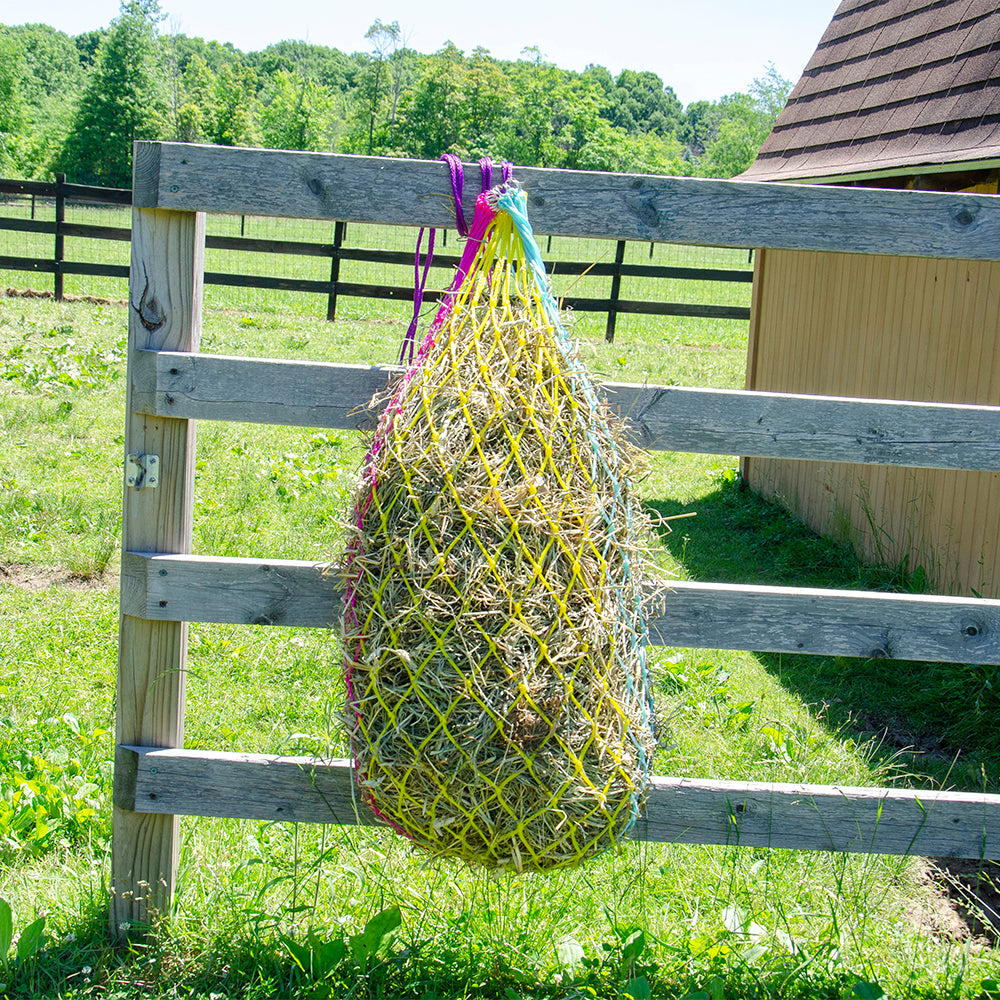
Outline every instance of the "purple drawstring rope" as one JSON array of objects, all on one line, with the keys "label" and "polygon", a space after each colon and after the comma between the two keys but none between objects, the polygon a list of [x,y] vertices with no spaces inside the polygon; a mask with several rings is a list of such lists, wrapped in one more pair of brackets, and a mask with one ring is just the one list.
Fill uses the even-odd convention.
[{"label": "purple drawstring rope", "polygon": [[[428,239],[428,247],[424,262],[422,276],[420,266],[420,252],[424,231],[422,226],[418,235],[414,267],[415,275],[412,317],[401,346],[399,364],[412,364],[414,359],[416,333],[423,301],[428,272],[431,265],[436,230],[431,227]],[[467,237],[469,230],[462,209],[462,199],[464,180],[464,169],[461,160],[453,154],[447,153],[440,157],[449,167],[457,229],[461,237]],[[486,173],[480,160],[485,185]]]},{"label": "purple drawstring rope", "polygon": [[[422,226],[418,235],[414,267],[415,276],[412,317],[402,343],[399,364],[412,364],[414,359],[416,333],[423,301],[428,273],[433,256],[435,229],[429,229],[428,246],[421,274],[420,253],[424,230]],[[469,226],[465,221],[462,205],[464,181],[464,169],[461,159],[454,154],[446,153],[439,158],[448,165],[450,176],[457,229],[461,237],[466,238],[469,234]],[[492,187],[493,161],[488,157],[482,157],[479,161],[481,176],[481,192],[485,193]],[[503,183],[509,182],[512,176],[513,166],[509,161],[501,161]]]},{"label": "purple drawstring rope", "polygon": [[462,162],[455,154],[445,153],[440,157],[449,167],[456,221],[456,227],[461,237],[466,237],[468,233],[468,225],[465,220],[462,208],[462,202],[464,179],[464,170]]},{"label": "purple drawstring rope", "polygon": [[425,229],[421,227],[418,234],[414,266],[415,277],[412,318],[403,341],[400,355],[399,364],[412,364],[414,358],[415,340],[419,316],[422,305],[427,278],[433,255],[434,242],[436,230],[430,227],[428,238],[428,245],[422,273],[420,267],[420,249]]}]

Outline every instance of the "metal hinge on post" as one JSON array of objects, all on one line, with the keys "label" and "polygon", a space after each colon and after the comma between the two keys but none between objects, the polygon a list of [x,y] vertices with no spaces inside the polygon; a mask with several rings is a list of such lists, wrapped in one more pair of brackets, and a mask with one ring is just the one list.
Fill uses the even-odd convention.
[{"label": "metal hinge on post", "polygon": [[159,481],[159,474],[160,463],[158,454],[131,453],[126,456],[126,485],[137,490],[145,488],[157,488]]}]

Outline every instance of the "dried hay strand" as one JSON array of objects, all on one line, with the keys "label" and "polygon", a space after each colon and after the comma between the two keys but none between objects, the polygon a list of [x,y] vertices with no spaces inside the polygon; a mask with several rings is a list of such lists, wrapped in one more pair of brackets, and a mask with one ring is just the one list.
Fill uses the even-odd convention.
[{"label": "dried hay strand", "polygon": [[642,805],[653,747],[641,601],[645,527],[632,484],[643,458],[613,428],[525,260],[524,240],[503,210],[492,221],[478,263],[390,399],[355,492],[355,521],[345,566],[348,581],[344,625],[347,654],[348,721],[358,783],[376,814],[435,855],[459,857],[488,867],[539,871],[568,866],[607,849],[626,836]]}]

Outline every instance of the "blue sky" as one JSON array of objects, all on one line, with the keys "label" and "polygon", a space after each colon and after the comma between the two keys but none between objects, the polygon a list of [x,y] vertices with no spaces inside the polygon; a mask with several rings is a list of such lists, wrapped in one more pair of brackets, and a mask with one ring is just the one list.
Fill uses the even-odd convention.
[{"label": "blue sky", "polygon": [[[433,53],[449,39],[467,53],[480,44],[498,58],[516,59],[525,47],[537,46],[546,59],[565,69],[583,69],[589,62],[604,65],[614,73],[623,67],[657,72],[685,104],[747,88],[770,62],[786,78],[797,80],[838,5],[838,0],[583,0],[518,4],[509,8],[493,3],[479,5],[455,0],[360,0],[351,4],[338,0],[323,4],[307,0],[160,0],[167,29],[232,43],[243,50],[256,50],[283,39],[301,39],[351,52],[366,49],[364,33],[375,19],[399,22],[411,47]],[[119,12],[119,0],[0,0],[0,23],[42,22],[72,34],[107,25]]]}]

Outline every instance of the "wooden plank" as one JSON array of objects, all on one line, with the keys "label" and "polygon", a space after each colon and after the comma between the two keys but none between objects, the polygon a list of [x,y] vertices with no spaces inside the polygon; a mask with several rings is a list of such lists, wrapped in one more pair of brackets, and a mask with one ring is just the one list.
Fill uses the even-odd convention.
[{"label": "wooden plank", "polygon": [[334,322],[336,318],[337,294],[341,261],[340,255],[343,247],[343,242],[346,230],[346,223],[337,220],[334,227],[334,253],[331,259],[329,289],[327,297],[327,322]]},{"label": "wooden plank", "polygon": [[[413,268],[414,262],[414,253],[407,251],[394,251],[347,247],[343,247],[337,251],[340,259],[353,261],[396,264]],[[451,270],[456,268],[460,262],[460,256],[442,254],[435,252],[431,263],[431,267]]]},{"label": "wooden plank", "polygon": [[[413,286],[391,286],[342,281],[338,281],[337,291],[339,295],[357,297],[412,301],[413,297]],[[426,289],[423,297],[425,302],[438,301],[444,293],[437,289]]]},{"label": "wooden plank", "polygon": [[782,393],[655,386],[609,386],[605,387],[609,400],[626,416],[638,444],[646,448],[871,464],[902,465],[939,468],[1000,469],[1000,407],[880,400]]},{"label": "wooden plank", "polygon": [[[538,232],[569,236],[667,242],[699,245],[768,247],[986,259],[1000,258],[1000,202],[990,195],[921,192],[762,183],[518,167],[514,173],[527,192],[533,224]],[[168,143],[136,143],[134,196],[136,205],[213,212],[447,227],[451,216],[447,169],[440,162]],[[469,218],[474,205],[475,185],[468,185],[464,205]]]},{"label": "wooden plank", "polygon": [[63,299],[63,282],[62,264],[64,260],[64,239],[62,228],[65,222],[65,173],[56,173],[55,225],[54,238],[54,297],[57,302]]},{"label": "wooden plank", "polygon": [[[1000,796],[959,792],[653,777],[645,811],[632,834],[636,840],[944,857],[987,858],[1000,856]],[[116,789],[116,795],[137,812],[164,810],[190,815],[323,823],[374,825],[378,822],[355,794],[350,761],[126,746],[118,748],[118,756],[130,758],[121,771],[132,776],[129,786]]]},{"label": "wooden plank", "polygon": [[234,287],[244,287],[307,292],[325,294],[330,290],[328,282],[321,280],[302,279],[268,276],[259,276],[236,274],[221,272],[205,272],[204,277],[204,283]]},{"label": "wooden plank", "polygon": [[55,234],[55,223],[47,221],[4,217],[0,219],[0,231],[11,231]]},{"label": "wooden plank", "polygon": [[216,356],[198,353],[138,352],[131,370],[136,411],[152,415],[171,415],[257,423],[354,429],[371,423],[378,416],[367,408],[374,394],[384,391],[400,368]]},{"label": "wooden plank", "polygon": [[111,188],[98,186],[62,183],[62,191],[65,197],[71,199],[93,201],[110,204],[115,204],[128,206],[132,204],[132,189]]},{"label": "wooden plank", "polygon": [[341,607],[340,581],[328,571],[328,563],[293,560],[265,560],[186,555],[163,555],[126,551],[122,559],[122,612],[139,618],[162,621],[194,621],[331,628],[339,626]]},{"label": "wooden plank", "polygon": [[[326,257],[339,256],[341,260],[398,265],[413,268],[412,252],[350,247],[337,248],[334,244],[255,238],[206,235],[206,248],[269,254]],[[750,283],[753,279],[752,271],[745,270],[633,264],[623,263],[619,268],[611,263],[576,261],[548,261],[549,274],[571,275],[610,276],[619,272],[622,276],[734,283]],[[66,235],[87,238],[126,240],[130,239],[130,230],[84,224],[65,224],[63,230]],[[0,218],[0,230],[7,229],[50,233],[54,231],[54,223]],[[434,254],[431,267],[449,270],[454,269],[460,261],[459,256]]]},{"label": "wooden plank", "polygon": [[[204,215],[135,209],[133,213],[129,322],[129,364],[138,351],[150,349],[198,350],[201,328]],[[121,613],[117,698],[117,742],[150,746],[181,746],[183,741],[186,652],[186,623],[153,620]],[[194,421],[135,414],[129,380],[126,399],[125,452],[159,456],[157,488],[123,488],[123,551],[133,547],[156,552],[191,552],[194,469]],[[114,806],[110,917],[112,934],[120,936],[134,923],[146,924],[158,913],[169,914],[179,852],[177,819],[167,815],[142,815]],[[130,584],[123,574],[123,591]]]},{"label": "wooden plank", "polygon": [[65,274],[76,274],[117,277],[128,279],[130,272],[129,265],[100,264],[85,262],[61,261],[60,270]]},{"label": "wooden plank", "polygon": [[625,240],[618,240],[616,244],[616,251],[613,266],[611,285],[609,294],[608,311],[605,334],[605,341],[609,343],[613,342],[620,296],[621,280],[621,266],[624,261],[627,244]]},{"label": "wooden plank", "polygon": [[[413,252],[363,248],[337,247],[335,243],[317,243],[241,237],[213,236],[209,234],[206,238],[206,248],[261,253],[321,257],[337,256],[342,260],[347,260],[399,265],[412,268],[414,257]],[[460,261],[459,256],[435,254],[431,267],[454,269]]]},{"label": "wooden plank", "polygon": [[[655,645],[951,662],[1000,663],[1000,601],[926,595],[674,581],[649,598],[650,642]],[[124,553],[122,565],[122,607],[126,614],[157,620],[280,625],[332,628],[339,626],[341,594],[338,578],[321,562],[156,554],[132,550]]]},{"label": "wooden plank", "polygon": [[335,249],[333,244],[255,238],[206,235],[206,249],[221,249],[242,252],[306,256],[330,257],[334,255]]},{"label": "wooden plank", "polygon": [[659,278],[676,278],[697,281],[753,283],[753,270],[743,270],[653,265],[642,265],[623,263],[620,273],[624,276]]},{"label": "wooden plank", "polygon": [[[647,449],[877,464],[993,470],[1000,469],[1000,407],[871,400],[764,392],[608,383],[601,388],[613,409],[627,420],[634,442]],[[137,352],[132,371],[137,411],[153,415],[352,429],[369,425],[376,415],[367,408],[374,394],[383,391],[398,368],[226,357],[199,353]]]},{"label": "wooden plank", "polygon": [[[206,235],[206,249],[218,249],[248,252],[321,257],[339,256],[342,260],[398,265],[412,268],[414,256],[412,252],[350,247],[337,248],[334,244],[241,237]],[[549,274],[565,276],[570,275],[609,276],[619,272],[623,276],[652,278],[656,279],[671,278],[699,281],[738,283],[750,283],[753,279],[753,272],[748,270],[632,264],[624,263],[618,268],[613,263],[547,260]],[[435,254],[430,266],[448,270],[454,269],[460,262],[459,256]],[[97,229],[102,227],[79,226],[83,229]],[[68,225],[65,232],[71,235]],[[5,227],[0,219],[0,229]]]},{"label": "wooden plank", "polygon": [[596,312],[608,311],[613,305],[615,313],[624,313],[648,315],[666,315],[739,320],[748,320],[750,316],[749,307],[725,306],[691,303],[670,303],[636,300],[607,300],[565,297],[559,299],[560,307],[579,312],[585,311]]},{"label": "wooden plank", "polygon": [[131,239],[131,230],[126,228],[77,223],[65,223],[60,227],[64,235],[72,237],[127,242]]},{"label": "wooden plank", "polygon": [[0,184],[0,194],[22,194],[54,197],[56,192],[56,185],[52,182],[21,180],[1,179]]},{"label": "wooden plank", "polygon": [[264,819],[276,821],[374,825],[377,821],[356,795],[349,761],[318,761],[313,758],[173,749],[167,750],[137,746],[118,746],[116,756],[124,762],[130,781],[122,781],[114,793],[125,806],[139,812],[168,812],[185,815]]},{"label": "wooden plank", "polygon": [[967,663],[1000,663],[1000,601],[925,595],[911,595],[789,587],[758,586],[678,581],[665,588],[654,602],[649,621],[650,641],[655,645],[732,649],[839,656]]},{"label": "wooden plank", "polygon": [[42,273],[53,273],[57,267],[54,261],[34,258],[27,258],[0,256],[0,270],[9,270],[28,271]]}]

